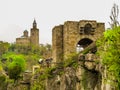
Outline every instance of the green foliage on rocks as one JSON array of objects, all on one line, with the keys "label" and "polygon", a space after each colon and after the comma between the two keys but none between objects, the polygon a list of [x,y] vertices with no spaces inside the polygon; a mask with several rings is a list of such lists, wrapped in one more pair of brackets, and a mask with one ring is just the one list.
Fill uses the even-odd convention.
[{"label": "green foliage on rocks", "polygon": [[6,76],[2,75],[0,75],[0,90],[7,90],[7,83]]},{"label": "green foliage on rocks", "polygon": [[31,85],[31,90],[45,90],[45,83],[46,79],[51,78],[55,77],[54,76],[54,74],[52,72],[57,68],[53,67],[49,67],[51,68],[45,68],[35,73],[39,73],[39,75],[35,81],[34,82],[32,86]]},{"label": "green foliage on rocks", "polygon": [[64,67],[69,67],[70,66],[76,68],[77,68],[78,64],[78,54],[74,53],[71,54],[67,56],[69,57],[64,61]]},{"label": "green foliage on rocks", "polygon": [[118,90],[120,89],[120,27],[116,27],[111,30],[107,30],[104,34],[104,36],[100,38],[97,42],[97,46],[99,47],[98,52],[99,55],[102,61],[102,64],[106,66],[108,76],[107,79],[110,80],[111,84],[117,85],[115,86],[119,89]]},{"label": "green foliage on rocks", "polygon": [[[29,45],[30,46],[25,46],[21,45],[11,44],[4,42],[0,42],[0,71],[4,71],[5,75],[6,74],[3,78],[3,76],[0,76],[0,82],[4,80],[5,81],[5,85],[9,84],[12,85],[19,84],[19,81],[18,83],[16,82],[21,80],[19,80],[24,72],[24,71],[27,67],[27,70],[32,70],[32,66],[38,64],[38,60],[41,58],[43,59],[50,58],[51,56],[51,50],[52,52],[51,46],[50,44],[46,44],[46,45],[41,44],[41,45],[37,47]],[[54,69],[55,68],[45,68],[44,71],[45,73],[40,75],[38,81],[37,79],[34,83],[34,88],[33,86],[32,90],[46,90],[44,89],[43,88],[45,84],[44,85],[44,81],[46,78],[50,78],[53,77],[52,73]],[[1,89],[1,85],[0,87],[0,90],[3,90],[5,89]],[[4,85],[2,84],[3,87],[5,87]],[[7,85],[6,87],[7,88]]]},{"label": "green foliage on rocks", "polygon": [[45,90],[45,85],[44,81],[35,81],[32,87],[31,86],[31,90]]},{"label": "green foliage on rocks", "polygon": [[9,78],[12,79],[17,80],[18,79],[20,74],[25,70],[25,65],[26,67],[25,62],[25,60],[23,55],[20,55],[12,53],[7,53],[3,55],[2,56],[2,60],[1,64],[3,68],[7,73],[8,71]]},{"label": "green foliage on rocks", "polygon": [[11,79],[17,80],[18,79],[20,74],[25,70],[25,61],[23,56],[19,55],[13,55],[12,58],[13,61],[9,64],[8,69],[8,74]]},{"label": "green foliage on rocks", "polygon": [[10,46],[10,44],[6,42],[2,42],[1,40],[0,45],[0,56],[8,51],[8,50]]}]

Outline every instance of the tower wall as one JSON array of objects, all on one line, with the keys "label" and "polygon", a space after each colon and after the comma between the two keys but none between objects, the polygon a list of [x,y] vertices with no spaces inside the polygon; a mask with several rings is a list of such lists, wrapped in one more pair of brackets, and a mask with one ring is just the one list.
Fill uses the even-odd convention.
[{"label": "tower wall", "polygon": [[73,47],[76,47],[75,42],[76,44],[76,40],[78,36],[78,22],[68,21],[64,23],[64,34],[63,38],[64,42],[63,44],[64,48],[64,59],[68,58],[67,57],[67,55],[68,55],[75,52],[77,50]]},{"label": "tower wall", "polygon": [[39,29],[35,28],[32,28],[31,30],[30,41],[31,45],[38,46],[39,44]]},{"label": "tower wall", "polygon": [[62,60],[63,60],[63,25],[59,25],[61,26],[55,26],[52,31],[52,37],[53,35],[52,40],[53,44],[52,42],[52,46],[53,50],[52,48],[53,52],[53,59],[54,61],[52,62],[56,62],[57,61],[58,62]]},{"label": "tower wall", "polygon": [[[52,38],[53,36],[52,42],[53,46],[52,44],[53,50],[53,60],[58,62],[59,59],[59,61],[62,60],[66,60],[68,58],[68,54],[69,55],[76,52],[76,47],[79,41],[86,38],[94,42],[102,35],[105,30],[104,23],[99,23],[98,21],[98,23],[94,20],[82,20],[78,22],[74,21],[68,21],[63,24],[65,25],[57,26],[54,28],[53,27]],[[86,33],[85,29],[86,27],[86,25],[90,25],[91,26],[90,30],[89,28],[87,29],[91,31],[87,31],[90,33]]]}]

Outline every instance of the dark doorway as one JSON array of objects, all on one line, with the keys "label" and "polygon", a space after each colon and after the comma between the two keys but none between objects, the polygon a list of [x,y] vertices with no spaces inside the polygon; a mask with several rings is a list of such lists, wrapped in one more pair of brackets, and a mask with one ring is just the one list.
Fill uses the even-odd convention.
[{"label": "dark doorway", "polygon": [[76,49],[77,47],[77,52],[79,52],[83,50],[87,47],[89,46],[87,45],[90,45],[93,41],[91,39],[85,38],[81,40],[77,43]]}]

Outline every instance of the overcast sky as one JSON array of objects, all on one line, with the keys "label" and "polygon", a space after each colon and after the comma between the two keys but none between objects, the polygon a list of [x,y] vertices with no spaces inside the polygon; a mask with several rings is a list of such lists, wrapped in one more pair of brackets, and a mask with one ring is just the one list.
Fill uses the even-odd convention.
[{"label": "overcast sky", "polygon": [[[116,3],[119,7],[120,10],[120,1],[118,0],[0,0],[0,41],[14,42],[16,38],[22,36],[23,31],[27,29],[29,32],[32,25],[34,18],[36,19],[38,25],[40,37],[40,43],[44,43],[43,44],[47,43],[51,43],[52,37],[52,28],[57,25],[62,24],[66,21],[71,21],[88,20],[96,20],[100,22],[105,22],[106,28],[110,27],[109,26],[108,22],[110,21],[109,17],[110,15],[111,9],[114,3]],[[120,17],[120,14],[119,15]]]}]

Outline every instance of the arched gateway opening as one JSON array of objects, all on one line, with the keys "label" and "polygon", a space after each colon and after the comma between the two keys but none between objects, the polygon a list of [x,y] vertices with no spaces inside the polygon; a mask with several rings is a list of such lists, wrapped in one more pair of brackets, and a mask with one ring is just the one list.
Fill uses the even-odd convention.
[{"label": "arched gateway opening", "polygon": [[92,40],[88,38],[83,38],[85,39],[82,39],[78,42],[76,48],[78,53],[79,52],[83,50],[90,45],[93,41]]}]

